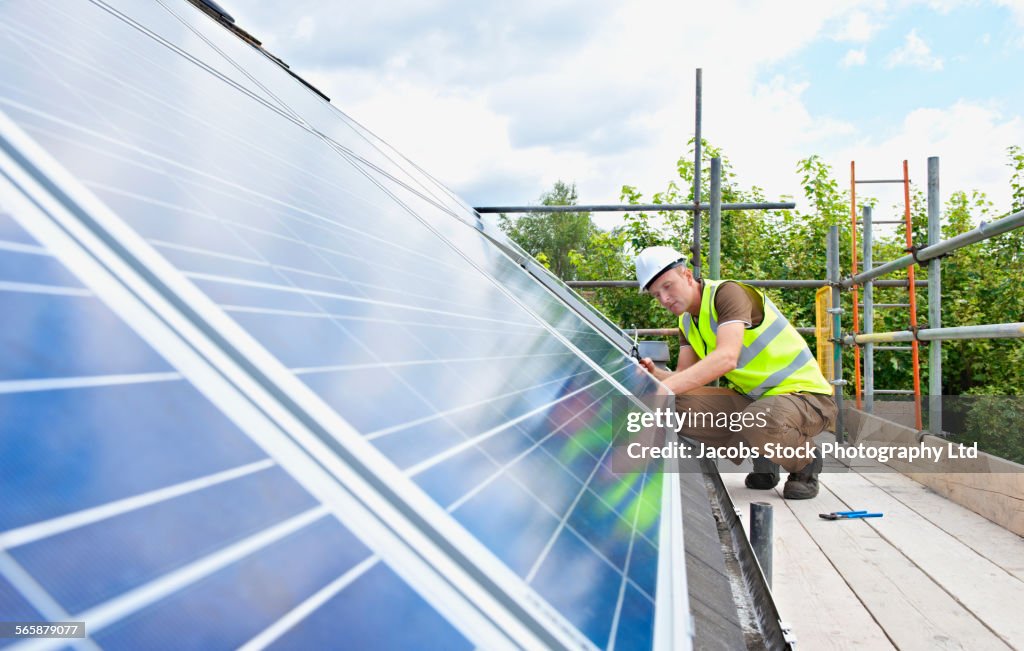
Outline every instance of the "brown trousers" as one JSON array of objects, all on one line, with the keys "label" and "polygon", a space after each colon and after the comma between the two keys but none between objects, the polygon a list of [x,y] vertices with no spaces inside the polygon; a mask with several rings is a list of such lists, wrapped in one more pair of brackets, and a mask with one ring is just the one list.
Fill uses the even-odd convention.
[{"label": "brown trousers", "polygon": [[[701,387],[690,392],[676,396],[676,410],[680,415],[690,411],[697,413],[713,413],[720,416],[715,423],[709,418],[683,424],[678,430],[679,434],[713,447],[735,447],[742,443],[766,452],[766,444],[773,443],[775,449],[801,448],[808,444],[813,445],[813,438],[823,431],[834,428],[837,409],[832,396],[804,393],[774,395],[755,400],[727,388]],[[763,454],[789,472],[799,472],[808,462],[807,457]]]}]

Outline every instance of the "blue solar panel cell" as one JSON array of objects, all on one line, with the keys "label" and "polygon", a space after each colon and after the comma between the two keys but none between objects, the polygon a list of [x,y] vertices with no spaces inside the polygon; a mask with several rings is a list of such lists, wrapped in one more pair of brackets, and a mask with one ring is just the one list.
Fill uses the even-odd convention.
[{"label": "blue solar panel cell", "polygon": [[[263,316],[309,315],[314,316],[321,312],[311,297],[282,286],[277,272],[268,267],[254,265],[241,270],[254,272],[247,275],[238,275],[242,278],[247,278],[252,284],[244,284],[232,279],[219,277],[200,276],[201,271],[187,274],[194,284],[213,300],[227,310],[233,310],[239,313]],[[177,262],[178,258],[174,256],[165,256],[170,261]],[[218,264],[218,271],[224,271],[223,267]]]},{"label": "blue solar panel cell", "polygon": [[[285,634],[269,648],[302,650],[331,648],[378,649],[385,651],[401,651],[427,647],[456,651],[474,647],[446,620],[426,607],[421,598],[413,592],[386,566],[377,564],[355,579],[352,585],[333,598],[311,615]],[[337,621],[346,621],[346,626],[339,630]]]},{"label": "blue solar panel cell", "polygon": [[466,439],[456,426],[440,416],[433,417],[433,415],[423,422],[393,431],[385,431],[381,434],[368,436],[375,447],[400,469],[406,469],[428,458],[439,451],[464,443]]},{"label": "blue solar panel cell", "polygon": [[654,641],[653,628],[651,624],[654,618],[654,604],[648,596],[642,594],[631,585],[627,584],[623,592],[621,610],[615,632],[615,647],[623,649],[646,649],[653,648]]},{"label": "blue solar panel cell", "polygon": [[524,578],[544,551],[547,542],[559,527],[559,519],[552,513],[542,508],[534,496],[521,485],[506,476],[500,476],[453,511],[453,515],[461,523],[514,571]]},{"label": "blue solar panel cell", "polygon": [[200,397],[194,388],[179,379],[163,382],[0,394],[0,412],[5,432],[0,439],[0,531],[51,518],[261,460],[266,456],[220,412]]},{"label": "blue solar panel cell", "polygon": [[599,460],[588,447],[587,443],[579,438],[571,436],[567,438],[557,437],[548,438],[542,442],[541,447],[548,451],[550,455],[557,459],[579,482],[588,482],[599,463]]},{"label": "blue solar panel cell", "polygon": [[[257,544],[255,550],[238,551],[239,555],[207,575],[155,603],[140,603],[143,607],[133,611],[134,603],[123,604],[132,615],[92,635],[106,649],[191,649],[236,648],[261,633],[317,592],[326,587],[372,554],[331,516],[322,515],[313,522],[282,537]],[[341,637],[350,626],[359,626],[359,621],[345,613],[333,622],[334,635]],[[378,609],[385,605],[379,600],[373,603]]]},{"label": "blue solar panel cell", "polygon": [[628,574],[633,586],[641,591],[649,597],[653,597],[656,593],[658,557],[658,551],[655,546],[657,539],[657,528],[652,528],[644,532],[645,536],[638,536],[634,538]]},{"label": "blue solar panel cell", "polygon": [[69,612],[81,612],[147,583],[270,526],[315,506],[316,501],[279,468],[260,466],[239,478],[216,484],[13,549],[9,553]]},{"label": "blue solar panel cell", "polygon": [[[361,365],[377,363],[380,359],[374,353],[359,345],[345,329],[339,327],[337,323],[317,314],[307,306],[307,316],[230,310],[231,316],[289,368],[327,368],[340,365]],[[302,337],[296,336],[295,332],[302,332]],[[237,305],[233,301],[227,305]]]},{"label": "blue solar panel cell", "polygon": [[356,370],[334,371],[303,375],[301,379],[329,405],[345,416],[346,420],[360,431],[367,432],[416,420],[436,413],[437,409],[416,395],[400,382],[394,368],[375,367]]},{"label": "blue solar panel cell", "polygon": [[[0,575],[0,614],[4,619],[0,621],[19,622],[17,621],[27,622],[40,621],[45,619],[25,598],[17,588]],[[0,638],[0,648],[15,642],[14,638]]]},{"label": "blue solar panel cell", "polygon": [[599,553],[621,571],[625,571],[627,556],[633,535],[632,525],[614,512],[608,504],[600,499],[590,490],[584,490],[573,511],[569,515],[568,524]]},{"label": "blue solar panel cell", "polygon": [[449,507],[470,494],[488,481],[493,480],[500,466],[477,449],[471,447],[452,453],[445,458],[437,460],[427,467],[420,464],[431,463],[432,457],[421,459],[413,466],[405,469],[406,474],[412,476],[413,480],[431,497],[442,506]]},{"label": "blue solar panel cell", "polygon": [[63,267],[47,255],[41,255],[35,252],[8,251],[0,257],[0,282],[20,283],[52,286],[57,287],[82,287],[81,283]]},{"label": "blue solar panel cell", "polygon": [[[5,307],[0,314],[0,380],[21,380],[147,372],[168,372],[171,367],[146,346],[96,299],[89,296],[1,290]],[[0,259],[7,256],[0,252]]]},{"label": "blue solar panel cell", "polygon": [[560,517],[565,514],[575,498],[583,490],[583,485],[554,457],[539,444],[520,460],[509,467],[508,474],[522,484],[529,486],[534,495],[549,509]]},{"label": "blue solar panel cell", "polygon": [[531,585],[597,646],[604,648],[610,637],[611,625],[618,607],[618,593],[622,584],[622,575],[592,551],[580,537],[568,528],[562,528],[532,580]]},{"label": "blue solar panel cell", "polygon": [[32,246],[37,246],[36,241],[9,215],[0,210],[0,241],[18,244],[24,244]]}]

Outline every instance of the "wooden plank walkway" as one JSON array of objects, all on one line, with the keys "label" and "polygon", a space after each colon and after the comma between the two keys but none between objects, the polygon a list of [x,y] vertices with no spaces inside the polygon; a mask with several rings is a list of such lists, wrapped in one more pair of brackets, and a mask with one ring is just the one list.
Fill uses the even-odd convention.
[{"label": "wooden plank walkway", "polygon": [[[743,486],[744,473],[726,473],[721,476],[747,523],[750,501],[765,501],[774,505],[774,559],[773,591],[780,613],[797,637],[797,649],[1024,649],[1024,618],[1020,617],[1024,596],[1024,539],[948,500],[907,477],[894,472],[872,472],[870,466],[851,471],[822,473],[822,491],[815,500],[787,501],[781,497],[782,484],[772,491],[752,491]],[[884,518],[847,521],[820,520],[818,513],[857,509],[884,512]]]}]

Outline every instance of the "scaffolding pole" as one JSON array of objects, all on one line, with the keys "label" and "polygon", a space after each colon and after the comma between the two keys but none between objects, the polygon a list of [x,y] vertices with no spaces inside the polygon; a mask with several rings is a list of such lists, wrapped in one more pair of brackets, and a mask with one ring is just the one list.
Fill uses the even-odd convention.
[{"label": "scaffolding pole", "polygon": [[[692,258],[691,259],[694,278],[701,278],[701,206],[701,162],[702,150],[701,146],[702,108],[702,69],[697,67],[696,72],[695,105],[695,145],[694,149],[693,214],[692,242],[691,247]],[[680,241],[685,241],[681,236]]]},{"label": "scaffolding pole", "polygon": [[[929,430],[938,436],[942,434],[942,387],[941,340],[933,340],[929,347]],[[939,157],[929,157],[927,163],[927,171],[928,249],[937,248],[941,243],[939,176]],[[941,267],[939,257],[934,257],[929,263],[929,328],[941,329]],[[992,226],[1016,218],[1018,223],[1024,222],[1024,210],[1005,219],[995,222]],[[969,235],[976,231],[980,231],[980,239],[994,235],[985,235],[984,229],[986,225],[982,224],[976,229],[963,235]],[[959,236],[948,241],[958,240]],[[1007,230],[1015,226],[1010,225]]]},{"label": "scaffolding pole", "polygon": [[827,258],[829,282],[832,286],[832,299],[833,335],[834,377],[832,381],[837,409],[836,425],[835,430],[836,442],[841,444],[845,441],[844,431],[843,402],[842,355],[842,334],[841,318],[842,310],[841,306],[839,281],[840,277],[839,237],[838,226],[830,226],[827,243]]},{"label": "scaffolding pole", "polygon": [[[934,342],[948,340],[1024,338],[1024,322],[1005,323],[941,328],[927,328],[918,330],[916,336],[917,340]],[[848,335],[844,337],[843,343],[847,345],[875,343],[910,342],[915,341],[915,334],[912,330],[866,334],[865,333],[854,336]]]},{"label": "scaffolding pole", "polygon": [[[1024,210],[990,223],[983,223],[976,228],[947,240],[937,240],[941,235],[940,230],[938,196],[938,181],[936,177],[934,189],[934,201],[931,201],[933,184],[929,183],[929,219],[935,223],[929,225],[929,237],[933,231],[936,242],[917,251],[917,262],[935,261],[935,273],[939,270],[937,258],[968,245],[999,235],[1024,225]],[[910,254],[886,263],[842,282],[843,287],[850,287],[908,267],[915,263],[914,255]],[[941,280],[937,278],[935,283],[929,282],[930,295],[941,297]],[[938,173],[938,159],[933,157],[928,162],[935,161],[935,172]],[[934,220],[932,217],[934,205]],[[940,318],[937,314],[932,316]]]},{"label": "scaffolding pole", "polygon": [[[856,191],[855,162],[850,161],[851,197],[850,214],[851,228],[850,234],[851,240],[851,276],[855,275],[858,270],[857,233]],[[862,409],[861,374],[861,363],[860,348],[854,348],[854,392],[857,409]],[[859,333],[859,302],[858,289],[855,284],[852,288],[852,330],[854,334]],[[869,269],[872,267],[866,263],[864,269]]]},{"label": "scaffolding pole", "polygon": [[[864,408],[869,414],[874,412],[874,343],[867,343],[864,347]],[[863,234],[863,260],[865,268],[870,269],[873,265],[873,234],[872,207],[865,205],[862,210]],[[864,285],[864,325],[863,329],[865,334],[870,334],[874,332],[873,326],[874,310],[873,281],[868,280]]]},{"label": "scaffolding pole", "polygon": [[[474,210],[480,214],[545,213],[610,212],[643,212],[647,211],[658,212],[710,210],[711,204],[707,203],[695,204],[586,204],[563,206],[524,205],[475,207]],[[728,211],[763,210],[779,210],[795,208],[795,202],[738,202],[721,205],[721,210]]]},{"label": "scaffolding pole", "polygon": [[720,278],[721,221],[722,198],[721,183],[721,157],[716,157],[711,159],[711,189],[709,223],[709,278],[715,280]]}]

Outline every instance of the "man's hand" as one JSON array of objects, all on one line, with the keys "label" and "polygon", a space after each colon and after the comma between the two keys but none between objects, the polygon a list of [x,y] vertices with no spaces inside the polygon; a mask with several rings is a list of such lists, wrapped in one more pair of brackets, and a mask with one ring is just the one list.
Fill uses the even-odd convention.
[{"label": "man's hand", "polygon": [[723,376],[736,368],[742,347],[744,331],[744,323],[732,322],[720,325],[717,335],[717,348],[704,358],[674,374],[665,382],[675,394],[684,394]]},{"label": "man's hand", "polygon": [[671,372],[657,367],[653,362],[651,358],[645,358],[638,360],[642,367],[660,381],[662,381],[673,373]]}]

